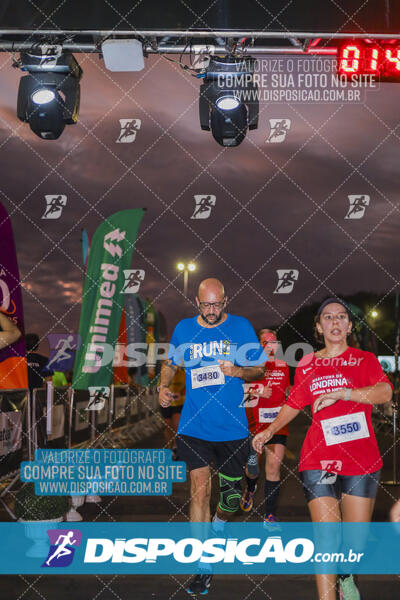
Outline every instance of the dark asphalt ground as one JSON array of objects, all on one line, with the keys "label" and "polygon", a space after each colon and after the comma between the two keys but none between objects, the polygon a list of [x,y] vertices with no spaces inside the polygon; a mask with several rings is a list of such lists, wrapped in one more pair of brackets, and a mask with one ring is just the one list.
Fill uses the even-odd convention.
[{"label": "dark asphalt ground", "polygon": [[[9,576],[0,576],[0,599],[15,600],[182,600],[188,598],[185,588],[190,578],[185,575],[167,575],[63,576],[59,575],[41,576]],[[188,521],[188,482],[174,485],[172,497],[105,497],[100,505],[86,504],[79,509],[85,521]],[[209,599],[228,600],[317,600],[316,589],[313,576],[243,575],[215,575],[209,595]],[[286,458],[282,470],[282,485],[278,516],[284,521],[308,521],[309,516],[296,469],[300,448],[308,420],[303,416],[299,416],[292,426],[288,446],[291,456]],[[399,576],[361,576],[358,583],[363,600],[400,600],[400,555],[399,551]],[[380,485],[373,520],[386,522],[391,505],[400,495],[400,486],[390,487]],[[378,432],[378,439],[384,462],[383,481],[392,478],[392,435],[389,425]],[[242,514],[237,515],[237,519],[261,520],[263,515],[261,501],[264,486],[260,485],[255,500],[255,509],[249,517]],[[136,447],[153,448],[164,446],[161,432]],[[217,485],[213,481],[212,510],[217,503]],[[0,514],[1,521],[11,520],[3,510]]]}]

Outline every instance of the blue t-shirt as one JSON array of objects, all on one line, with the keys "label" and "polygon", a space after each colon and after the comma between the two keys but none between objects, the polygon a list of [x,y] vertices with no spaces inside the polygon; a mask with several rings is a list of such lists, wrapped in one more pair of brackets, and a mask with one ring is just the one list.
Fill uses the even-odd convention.
[{"label": "blue t-shirt", "polygon": [[223,375],[218,366],[218,360],[228,360],[239,366],[254,366],[263,365],[267,359],[251,324],[245,318],[228,314],[226,320],[221,324],[209,328],[199,325],[196,317],[185,319],[178,323],[172,335],[168,355],[173,364],[184,366],[186,374],[186,393],[184,405],[179,422],[178,433],[210,441],[225,441],[242,439],[248,436],[248,423],[243,402],[243,379]]}]

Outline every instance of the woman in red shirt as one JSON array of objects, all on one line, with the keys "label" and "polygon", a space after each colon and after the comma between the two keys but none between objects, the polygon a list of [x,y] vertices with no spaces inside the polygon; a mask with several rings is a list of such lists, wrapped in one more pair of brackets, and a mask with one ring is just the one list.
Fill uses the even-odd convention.
[{"label": "woman in red shirt", "polygon": [[[296,370],[294,385],[285,405],[269,428],[254,437],[253,446],[259,453],[272,436],[296,417],[300,410],[311,404],[312,421],[302,447],[299,469],[312,520],[316,522],[344,521],[349,522],[368,522],[371,518],[378,486],[382,461],[371,423],[372,405],[388,402],[391,398],[393,388],[374,354],[347,346],[347,337],[352,329],[351,312],[347,305],[339,298],[329,298],[320,305],[315,321],[316,335],[323,339],[324,347],[318,352],[303,357]],[[320,600],[336,600],[336,575],[318,574],[316,578]],[[339,580],[340,586],[340,595],[343,600],[357,600],[360,596],[352,575],[341,575]]]},{"label": "woman in red shirt", "polygon": [[[270,329],[261,329],[258,334],[260,342],[268,359],[265,365],[265,377],[261,380],[248,384],[254,389],[260,388],[260,392],[256,391],[252,405],[246,409],[249,425],[250,433],[254,435],[268,428],[285,403],[286,391],[289,386],[289,368],[285,362],[275,357],[278,342],[275,332]],[[289,427],[285,426],[270,439],[265,447],[265,470],[266,478],[264,487],[265,499],[265,512],[264,523],[266,528],[277,529],[276,518],[277,505],[280,488],[280,467],[285,454],[288,432]],[[249,512],[253,507],[253,497],[255,493],[259,476],[259,462],[256,451],[251,451],[246,467],[246,478],[247,484],[242,496],[240,503],[242,511]]]}]

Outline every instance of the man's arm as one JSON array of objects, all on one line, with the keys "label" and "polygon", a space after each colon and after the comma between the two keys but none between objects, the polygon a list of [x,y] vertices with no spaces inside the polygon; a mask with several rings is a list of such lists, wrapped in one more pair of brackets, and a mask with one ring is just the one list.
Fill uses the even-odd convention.
[{"label": "man's arm", "polygon": [[232,362],[228,361],[218,360],[221,370],[225,375],[233,377],[237,377],[242,379],[246,382],[250,382],[258,380],[263,378],[265,374],[265,365],[257,366],[249,366],[243,367],[235,366]]},{"label": "man's arm", "polygon": [[18,327],[5,315],[0,310],[0,326],[2,330],[0,333],[0,349],[1,349],[14,343],[21,337],[21,333]]},{"label": "man's arm", "polygon": [[255,366],[241,367],[242,374],[239,376],[246,382],[250,382],[265,378],[265,369],[264,365],[261,366]]},{"label": "man's arm", "polygon": [[170,359],[166,359],[162,365],[160,377],[159,392],[159,404],[164,408],[168,407],[171,403],[173,396],[172,392],[169,390],[169,386],[178,368],[176,365],[174,365]]},{"label": "man's arm", "polygon": [[169,387],[170,384],[178,368],[176,365],[174,365],[170,359],[166,359],[162,365],[160,376],[160,388],[165,387]]}]

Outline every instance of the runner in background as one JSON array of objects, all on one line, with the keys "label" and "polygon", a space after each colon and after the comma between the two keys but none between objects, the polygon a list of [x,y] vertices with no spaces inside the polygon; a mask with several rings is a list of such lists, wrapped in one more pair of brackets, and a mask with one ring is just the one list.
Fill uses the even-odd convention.
[{"label": "runner in background", "polygon": [[169,389],[173,395],[171,403],[168,407],[164,407],[160,406],[160,410],[165,422],[164,434],[165,438],[165,447],[171,449],[173,454],[173,460],[177,460],[176,435],[185,398],[185,371],[179,367],[169,385]]},{"label": "runner in background", "polygon": [[[371,353],[347,346],[347,337],[352,330],[351,313],[347,305],[339,298],[329,298],[322,303],[315,318],[315,336],[324,346],[320,351],[303,357],[296,370],[295,383],[287,401],[269,428],[254,437],[253,446],[258,452],[262,452],[263,446],[280,430],[296,417],[301,410],[310,405],[312,409],[312,422],[303,443],[299,467],[304,490],[313,522],[370,522],[378,487],[382,462],[371,421],[372,405],[388,402],[392,394],[392,387],[377,358]],[[317,574],[316,578],[320,600],[335,600],[337,576],[333,574]],[[339,575],[341,600],[360,600],[360,595],[352,575]],[[353,543],[362,545],[363,541],[358,538]]]},{"label": "runner in background", "polygon": [[31,394],[35,388],[42,388],[45,384],[45,379],[53,374],[53,370],[45,370],[49,358],[37,352],[39,345],[39,335],[35,333],[27,333],[26,336],[27,363],[28,369],[28,384]]},{"label": "runner in background", "polygon": [[54,387],[66,387],[68,386],[68,382],[66,376],[64,372],[56,371],[54,371],[52,377],[52,382]]},{"label": "runner in background", "polygon": [[[260,343],[269,359],[265,364],[265,377],[249,385],[256,387],[261,386],[261,392],[259,396],[257,392],[256,401],[251,402],[251,406],[246,411],[249,423],[250,434],[254,435],[268,428],[279,412],[286,399],[286,391],[290,384],[288,366],[284,361],[275,358],[278,345],[276,334],[272,329],[261,329],[258,333]],[[266,478],[264,487],[265,503],[264,507],[265,511],[264,523],[267,528],[271,526],[276,530],[278,526],[276,516],[280,485],[280,467],[285,454],[288,432],[289,427],[285,426],[270,439],[265,446],[265,470]],[[253,508],[254,501],[253,497],[257,488],[262,457],[252,448],[246,467],[246,480],[247,484],[242,496],[240,506],[243,511],[248,512]]]}]

